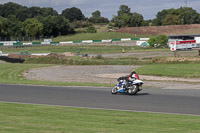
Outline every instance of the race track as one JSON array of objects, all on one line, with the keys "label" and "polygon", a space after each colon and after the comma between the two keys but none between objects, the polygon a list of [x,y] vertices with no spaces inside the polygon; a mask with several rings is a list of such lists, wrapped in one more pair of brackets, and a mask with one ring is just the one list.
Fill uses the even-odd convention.
[{"label": "race track", "polygon": [[109,92],[111,88],[89,87],[60,87],[40,86],[18,85],[14,85],[0,84],[0,102],[10,102],[38,104],[56,105],[67,106],[79,107],[94,108],[108,109],[119,110],[123,110],[143,112],[151,112],[170,113],[181,114],[200,115],[200,90],[178,90],[180,89],[172,90],[150,89],[143,89],[138,95],[132,96],[120,94],[118,95],[113,95]]}]

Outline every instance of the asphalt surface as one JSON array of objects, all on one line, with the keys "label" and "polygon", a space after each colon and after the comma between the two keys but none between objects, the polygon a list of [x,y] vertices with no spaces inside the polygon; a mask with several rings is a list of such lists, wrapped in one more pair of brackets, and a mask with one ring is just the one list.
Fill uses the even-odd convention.
[{"label": "asphalt surface", "polygon": [[152,112],[168,113],[183,114],[196,115],[200,115],[200,90],[179,90],[181,89],[173,90],[149,89],[144,89],[135,96],[131,96],[122,94],[112,95],[110,92],[111,88],[82,87],[60,87],[40,86],[18,85],[14,85],[0,84],[0,102],[14,102],[25,103],[40,104],[55,105],[68,106],[79,107],[94,108],[109,109],[120,110]]}]

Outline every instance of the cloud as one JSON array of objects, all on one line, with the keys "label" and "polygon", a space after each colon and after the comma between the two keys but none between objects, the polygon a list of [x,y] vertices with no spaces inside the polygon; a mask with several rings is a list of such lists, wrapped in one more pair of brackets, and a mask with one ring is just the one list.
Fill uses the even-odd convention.
[{"label": "cloud", "polygon": [[89,2],[89,0],[70,0],[70,4],[73,5],[78,5],[85,4]]}]

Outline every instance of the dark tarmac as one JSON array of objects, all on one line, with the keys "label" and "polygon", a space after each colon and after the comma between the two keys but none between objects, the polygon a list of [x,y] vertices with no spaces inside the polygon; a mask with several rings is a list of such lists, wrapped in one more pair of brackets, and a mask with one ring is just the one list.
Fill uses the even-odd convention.
[{"label": "dark tarmac", "polygon": [[37,104],[56,105],[63,106],[82,107],[89,108],[121,110],[141,112],[147,112],[166,113],[196,115],[200,115],[200,90],[184,90],[176,89],[170,90],[164,89],[166,90],[156,89],[144,89],[136,95],[132,96],[123,94],[112,95],[110,92],[111,88],[89,87],[61,87],[43,86],[21,85],[14,85],[0,84],[0,102],[12,102],[33,104]]}]

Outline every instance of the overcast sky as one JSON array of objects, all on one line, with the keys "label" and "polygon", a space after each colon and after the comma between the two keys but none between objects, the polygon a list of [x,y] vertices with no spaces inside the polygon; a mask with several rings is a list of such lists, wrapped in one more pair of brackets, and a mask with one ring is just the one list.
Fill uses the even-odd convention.
[{"label": "overcast sky", "polygon": [[64,9],[68,8],[73,7],[73,6],[81,9],[83,13],[86,17],[90,17],[92,12],[98,10],[100,11],[102,16],[111,19],[113,15],[116,15],[120,5],[125,4],[123,5],[128,5],[131,9],[132,12],[137,12],[143,15],[144,19],[151,19],[155,18],[158,11],[162,11],[163,9],[176,8],[182,7],[185,6],[185,1],[187,1],[187,5],[188,7],[192,7],[194,9],[199,13],[200,13],[200,0],[0,0],[0,4],[6,3],[10,1],[10,2],[14,2],[19,4],[22,5],[30,7],[32,6],[47,7],[51,7],[58,11],[58,13],[61,13]]}]

